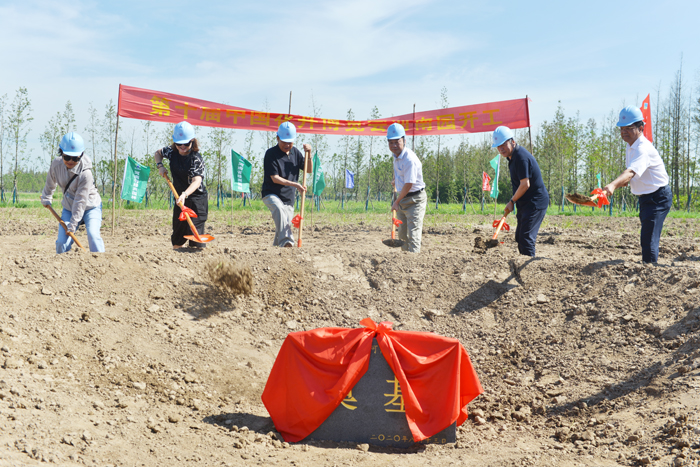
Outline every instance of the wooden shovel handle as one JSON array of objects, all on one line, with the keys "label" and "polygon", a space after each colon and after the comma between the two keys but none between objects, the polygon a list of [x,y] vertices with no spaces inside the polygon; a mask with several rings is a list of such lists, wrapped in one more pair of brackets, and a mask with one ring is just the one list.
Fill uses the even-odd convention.
[{"label": "wooden shovel handle", "polygon": [[505,222],[506,218],[506,216],[503,216],[500,221],[494,234],[492,238],[493,240],[497,239],[497,237]]},{"label": "wooden shovel handle", "polygon": [[[306,192],[302,190],[301,196],[300,219],[299,224],[298,243],[297,247],[301,248],[302,244],[303,220],[304,216],[305,204],[305,196]],[[312,163],[310,159],[311,155],[311,151],[305,149],[305,161],[303,169],[302,182],[302,186],[306,187],[307,171],[306,172],[307,166]]]},{"label": "wooden shovel handle", "polygon": [[[183,210],[185,216],[194,236],[199,243],[203,243],[203,242],[191,220],[188,214]],[[166,173],[164,178],[165,178],[176,200],[180,197],[179,196],[175,188]],[[183,206],[179,205],[182,209]]]},{"label": "wooden shovel handle", "polygon": [[81,249],[85,250],[85,249],[74,234],[71,232],[69,232],[65,223],[52,207],[51,205],[46,205],[45,207],[51,211],[51,212],[58,221],[65,231]]},{"label": "wooden shovel handle", "polygon": [[[392,224],[391,239],[394,240],[396,236],[396,227],[395,223],[396,215],[396,211],[392,209]],[[393,190],[392,203],[392,207],[395,200],[395,195],[397,191],[395,186],[394,186]]]}]

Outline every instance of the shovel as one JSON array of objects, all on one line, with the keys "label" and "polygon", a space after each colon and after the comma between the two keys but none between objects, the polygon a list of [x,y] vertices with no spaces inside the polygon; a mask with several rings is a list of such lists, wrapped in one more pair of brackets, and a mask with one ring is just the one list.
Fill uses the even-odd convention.
[{"label": "shovel", "polygon": [[610,203],[605,193],[602,189],[597,188],[591,192],[592,196],[588,196],[576,193],[571,193],[566,195],[565,198],[570,202],[578,205],[602,208],[602,206],[611,204]]},{"label": "shovel", "polygon": [[[302,190],[301,197],[301,203],[300,214],[299,214],[293,218],[292,223],[295,227],[299,229],[298,238],[298,243],[297,247],[301,249],[302,243],[302,238],[303,224],[305,204],[305,198],[306,192]],[[310,150],[305,150],[305,165],[308,165],[310,160],[311,154]],[[306,167],[304,167],[302,179],[302,185],[306,188],[306,180],[307,174]]]},{"label": "shovel", "polygon": [[[187,235],[184,236],[185,239],[201,243],[207,243],[215,239],[214,237],[208,234],[204,234],[200,235],[189,217],[197,217],[197,214],[183,204],[184,205],[179,205],[182,211],[179,217],[179,220],[185,220],[189,223],[190,228],[194,235],[193,236]],[[176,200],[180,197],[166,173],[165,178]]]},{"label": "shovel", "polygon": [[68,231],[67,227],[61,218],[52,207],[51,205],[46,205],[45,207],[50,210],[54,217],[58,220],[60,224],[64,229],[65,231],[81,249],[85,250],[85,249],[81,244],[73,233]]},{"label": "shovel", "polygon": [[492,238],[488,243],[488,246],[497,246],[499,242],[498,243],[497,236],[501,230],[508,231],[510,230],[510,226],[505,222],[506,217],[505,215],[499,220],[494,220],[493,225],[496,229],[496,230]]},{"label": "shovel", "polygon": [[[382,240],[385,245],[393,248],[402,246],[404,242],[400,239],[396,239],[396,227],[401,225],[402,221],[396,218],[396,211],[392,209],[392,222],[391,239]],[[396,193],[396,189],[394,186],[394,196]],[[392,199],[392,206],[393,204],[393,197]]]}]

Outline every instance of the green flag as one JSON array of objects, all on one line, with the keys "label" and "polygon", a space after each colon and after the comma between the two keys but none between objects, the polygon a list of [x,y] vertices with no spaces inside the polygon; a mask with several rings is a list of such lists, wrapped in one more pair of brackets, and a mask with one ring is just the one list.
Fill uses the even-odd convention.
[{"label": "green flag", "polygon": [[150,174],[150,168],[140,164],[132,158],[128,156],[125,167],[122,185],[121,199],[134,202],[141,203],[146,192],[148,179]]},{"label": "green flag", "polygon": [[313,195],[320,196],[323,191],[325,187],[325,180],[324,173],[322,169],[320,160],[316,152],[313,158],[313,168],[312,172],[313,176],[312,178],[313,182]]},{"label": "green flag", "polygon": [[232,190],[237,192],[248,193],[250,192],[250,180],[252,163],[233,150],[231,150],[232,174]]},{"label": "green flag", "polygon": [[596,176],[598,183],[598,188],[601,188],[601,173],[598,173]]},{"label": "green flag", "polygon": [[490,164],[495,171],[495,175],[493,181],[492,189],[490,193],[490,198],[497,198],[499,194],[498,185],[499,176],[500,168],[500,160],[501,156],[499,155],[494,158],[495,159],[490,160]]}]

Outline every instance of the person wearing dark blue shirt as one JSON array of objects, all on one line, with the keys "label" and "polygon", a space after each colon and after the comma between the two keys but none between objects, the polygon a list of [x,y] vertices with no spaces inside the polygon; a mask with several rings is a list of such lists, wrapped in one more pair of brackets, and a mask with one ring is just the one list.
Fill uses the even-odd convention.
[{"label": "person wearing dark blue shirt", "polygon": [[549,202],[549,195],[544,185],[539,166],[533,155],[514,141],[514,132],[506,126],[500,126],[493,133],[493,147],[497,148],[500,155],[507,158],[513,192],[512,196],[504,210],[505,217],[517,207],[517,226],[515,236],[520,254],[534,257],[536,240],[540,226],[544,218]]}]

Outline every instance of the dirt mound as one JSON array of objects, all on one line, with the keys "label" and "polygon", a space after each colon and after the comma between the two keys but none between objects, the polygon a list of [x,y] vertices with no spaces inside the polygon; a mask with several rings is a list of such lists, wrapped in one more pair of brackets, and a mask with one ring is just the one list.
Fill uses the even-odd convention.
[{"label": "dirt mound", "polygon": [[[467,216],[425,229],[421,254],[413,255],[382,245],[389,229],[358,223],[339,224],[336,217],[315,213],[315,225],[304,231],[304,249],[271,248],[274,229],[268,213],[243,212],[231,224],[229,212],[211,209],[206,231],[217,238],[198,254],[170,249],[170,213],[124,211],[113,237],[105,227],[106,254],[75,251],[55,256],[55,223],[45,209],[1,211],[19,230],[0,227],[0,366],[0,465],[245,465],[250,463],[288,465],[431,465],[542,466],[692,465],[700,460],[700,251],[694,244],[700,230],[695,220],[667,219],[661,243],[661,262],[657,267],[642,265],[637,218],[548,216],[542,226],[535,259],[518,255],[512,232],[501,232],[499,248],[487,248],[492,216]],[[334,443],[285,444],[275,430],[259,398],[279,347],[289,332],[325,327],[356,327],[363,317],[394,322],[394,329],[435,333],[459,339],[467,350],[486,392],[469,405],[470,417],[459,429],[456,445],[419,447],[401,452]],[[387,226],[386,215],[376,225]]]},{"label": "dirt mound", "polygon": [[235,294],[244,294],[249,295],[253,292],[254,278],[253,273],[247,265],[241,265],[222,259],[211,260],[205,265],[205,269],[212,283],[217,286],[222,287]]}]

